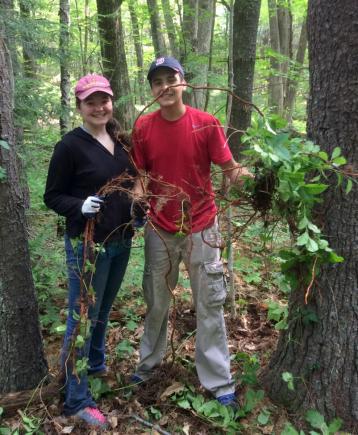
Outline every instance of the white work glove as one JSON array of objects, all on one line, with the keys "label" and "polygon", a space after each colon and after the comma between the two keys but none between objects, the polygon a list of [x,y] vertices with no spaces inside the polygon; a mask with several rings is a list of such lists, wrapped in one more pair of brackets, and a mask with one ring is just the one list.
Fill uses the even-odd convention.
[{"label": "white work glove", "polygon": [[100,211],[101,205],[104,202],[100,197],[96,196],[89,196],[84,202],[81,209],[82,214],[87,218],[93,218]]}]

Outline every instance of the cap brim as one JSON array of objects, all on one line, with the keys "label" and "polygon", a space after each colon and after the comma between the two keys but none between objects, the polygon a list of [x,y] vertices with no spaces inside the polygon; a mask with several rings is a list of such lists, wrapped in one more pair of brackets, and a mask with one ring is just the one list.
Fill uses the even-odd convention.
[{"label": "cap brim", "polygon": [[76,98],[77,98],[82,101],[92,94],[96,92],[102,92],[111,96],[113,96],[113,92],[110,87],[105,88],[101,87],[94,87],[92,88],[91,88],[75,94]]}]

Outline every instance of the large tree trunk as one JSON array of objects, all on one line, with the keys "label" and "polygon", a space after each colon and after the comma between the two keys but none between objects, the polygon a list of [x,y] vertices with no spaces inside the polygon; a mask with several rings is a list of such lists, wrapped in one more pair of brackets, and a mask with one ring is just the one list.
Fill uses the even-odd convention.
[{"label": "large tree trunk", "polygon": [[132,31],[133,37],[136,56],[137,72],[137,83],[134,85],[137,85],[136,93],[139,95],[139,100],[140,104],[145,105],[145,81],[143,71],[143,50],[141,41],[141,37],[139,27],[138,16],[137,18],[136,8],[137,4],[135,0],[128,0],[128,6],[131,18]]},{"label": "large tree trunk", "polygon": [[[236,0],[234,4],[233,39],[233,61],[234,91],[236,95],[245,100],[251,102],[253,86],[256,55],[256,44],[259,16],[260,14],[261,0]],[[230,136],[229,143],[235,158],[239,158],[242,133],[250,126],[251,118],[251,108],[235,99],[232,102],[229,134]]]},{"label": "large tree trunk", "polygon": [[69,29],[70,25],[70,4],[69,0],[60,0],[59,17],[60,15],[60,39],[59,43],[60,57],[60,70],[61,80],[60,84],[61,94],[61,103],[60,126],[61,135],[63,135],[70,130],[70,94],[69,51],[69,43],[70,33]]},{"label": "large tree trunk", "polygon": [[124,42],[124,35],[120,9],[122,0],[97,0],[98,21],[98,25],[101,38],[101,48],[104,70],[104,74],[109,78],[116,100],[114,114],[121,124],[123,128],[128,129],[131,127],[134,120],[134,108],[131,93]]},{"label": "large tree trunk", "polygon": [[[345,258],[345,262],[324,267],[312,288],[308,305],[304,306],[304,289],[295,290],[290,299],[288,329],[282,333],[277,348],[263,377],[264,383],[271,398],[286,405],[291,411],[316,409],[329,421],[334,417],[343,418],[345,429],[357,434],[358,426],[358,269],[358,189],[355,183],[352,191],[347,196],[341,187],[329,189],[319,210],[325,235],[336,252]],[[310,75],[310,96],[308,110],[308,136],[331,155],[334,148],[339,146],[354,170],[357,174],[358,150],[358,88],[357,84],[358,30],[355,19],[356,11],[350,0],[310,0],[308,11],[308,32]],[[295,380],[295,390],[290,392],[281,377],[284,371],[292,372]],[[302,309],[313,311],[319,322],[302,322]]]},{"label": "large tree trunk", "polygon": [[[13,118],[13,76],[10,56],[2,28],[0,30],[0,138],[2,142],[0,146],[0,168],[6,171],[6,175],[1,178],[0,187],[0,288],[0,393],[34,388],[43,378],[47,373],[47,366],[44,356],[38,318],[38,309],[31,272],[26,230],[25,213],[23,201],[23,194],[16,160],[16,142]],[[9,149],[3,146],[5,142],[9,145]]]},{"label": "large tree trunk", "polygon": [[157,58],[161,56],[166,56],[166,48],[164,38],[162,33],[162,29],[157,0],[147,0],[147,4],[150,17],[151,32],[155,55]]}]

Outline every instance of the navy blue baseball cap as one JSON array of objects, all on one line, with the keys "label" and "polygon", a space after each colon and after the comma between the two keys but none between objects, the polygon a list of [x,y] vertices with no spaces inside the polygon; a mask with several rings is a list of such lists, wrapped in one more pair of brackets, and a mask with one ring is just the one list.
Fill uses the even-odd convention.
[{"label": "navy blue baseball cap", "polygon": [[169,68],[179,73],[184,77],[184,70],[178,60],[172,57],[159,57],[152,62],[148,71],[147,78],[150,82],[152,74],[159,68],[164,67]]}]

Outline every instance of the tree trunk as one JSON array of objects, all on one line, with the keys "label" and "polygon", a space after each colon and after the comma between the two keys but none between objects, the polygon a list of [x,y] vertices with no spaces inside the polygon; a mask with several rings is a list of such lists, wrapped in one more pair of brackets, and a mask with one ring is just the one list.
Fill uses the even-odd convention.
[{"label": "tree trunk", "polygon": [[300,79],[300,75],[304,61],[307,43],[307,29],[306,18],[302,24],[298,46],[296,55],[295,64],[291,67],[290,72],[290,77],[287,82],[287,92],[286,97],[284,102],[285,110],[285,115],[286,119],[291,126],[292,120],[297,86]]},{"label": "tree trunk", "polygon": [[280,45],[280,53],[285,59],[280,62],[280,69],[282,77],[283,95],[283,101],[285,101],[286,94],[287,88],[287,75],[288,73],[290,60],[292,59],[292,16],[291,9],[290,0],[280,2],[277,8],[277,16],[279,33]]},{"label": "tree trunk", "polygon": [[[36,64],[35,57],[31,48],[31,40],[29,36],[29,32],[27,30],[26,32],[22,31],[21,39],[22,39],[23,62],[25,75],[28,78],[36,78]],[[24,24],[23,29],[29,29],[30,12],[29,3],[22,0],[19,2],[21,17]]]},{"label": "tree trunk", "polygon": [[147,4],[150,17],[150,21],[152,38],[155,54],[156,59],[161,56],[166,56],[166,48],[164,38],[162,32],[162,27],[160,18],[158,5],[156,0],[147,0]]},{"label": "tree trunk", "polygon": [[128,0],[128,6],[131,18],[132,31],[133,37],[136,56],[137,72],[137,92],[139,96],[139,101],[141,105],[145,105],[145,81],[143,71],[143,50],[142,46],[140,33],[138,19],[136,11],[136,4],[135,0]]},{"label": "tree trunk", "polygon": [[[0,184],[0,243],[0,355],[0,393],[4,393],[34,388],[47,375],[47,366],[43,351],[42,342],[38,319],[38,309],[32,277],[31,273],[22,190],[16,160],[16,142],[13,118],[13,75],[9,51],[4,36],[3,29],[0,29],[0,86],[2,90],[0,94],[0,138],[2,142],[0,146],[0,167],[7,172]],[[9,145],[9,149],[3,146],[5,142]]]},{"label": "tree trunk", "polygon": [[171,55],[178,59],[180,55],[179,48],[176,36],[176,30],[171,10],[171,6],[169,0],[162,0],[162,4],[163,12],[169,43]]},{"label": "tree trunk", "polygon": [[116,99],[114,114],[124,129],[129,129],[132,125],[135,115],[134,107],[132,99],[124,43],[124,36],[120,10],[121,0],[97,0],[98,21],[98,25],[101,38],[101,50],[103,62],[104,74],[109,78],[114,95]]},{"label": "tree trunk", "polygon": [[[197,54],[195,58],[195,84],[199,86],[208,86],[208,75],[210,59],[210,51],[213,29],[214,31],[215,13],[215,0],[199,0],[198,5],[198,23],[197,46]],[[197,90],[194,97],[197,109],[203,109],[205,104],[207,91],[203,90]]]},{"label": "tree trunk", "polygon": [[268,0],[269,14],[270,40],[271,49],[278,55],[273,54],[270,58],[270,63],[271,69],[269,81],[269,93],[268,104],[272,111],[279,114],[282,114],[283,108],[283,85],[280,64],[277,57],[280,53],[280,40],[278,20],[276,0]]},{"label": "tree trunk", "polygon": [[[208,69],[209,63],[211,42],[213,30],[213,21],[215,18],[215,0],[185,0],[183,11],[183,43],[182,61],[186,68],[186,79],[194,85],[201,86],[207,86]],[[205,90],[189,90],[184,96],[185,103],[197,108],[204,109],[206,98],[206,94]]]},{"label": "tree trunk", "polygon": [[[234,4],[233,43],[233,62],[234,84],[234,93],[244,100],[251,102],[252,96],[256,55],[256,44],[259,16],[260,14],[261,0],[236,0]],[[232,102],[229,134],[230,138],[229,141],[231,149],[235,158],[239,159],[241,140],[244,131],[250,126],[251,120],[251,108],[235,99]]]},{"label": "tree trunk", "polygon": [[[312,288],[308,305],[304,305],[304,289],[295,290],[290,297],[288,329],[282,333],[276,350],[263,377],[264,384],[271,398],[286,405],[292,411],[314,409],[323,414],[327,423],[335,416],[343,419],[346,431],[358,432],[358,291],[357,286],[358,266],[358,191],[357,184],[353,184],[353,190],[346,196],[342,188],[332,188],[328,190],[318,211],[324,222],[324,232],[334,250],[345,258],[345,262],[323,267]],[[310,79],[310,96],[308,108],[308,136],[330,155],[335,147],[340,147],[351,165],[353,172],[357,173],[358,151],[358,89],[357,85],[358,29],[356,22],[356,11],[350,0],[310,0],[308,8],[308,32]],[[295,380],[295,390],[290,392],[281,377],[284,371],[292,372]],[[318,322],[302,322],[301,314],[303,309],[312,311],[317,316]]]},{"label": "tree trunk", "polygon": [[60,0],[60,7],[59,11],[60,21],[60,39],[59,43],[60,57],[60,69],[61,81],[60,83],[61,97],[60,133],[63,135],[70,130],[70,79],[69,66],[70,68],[69,55],[70,21],[70,4],[69,0]]}]

